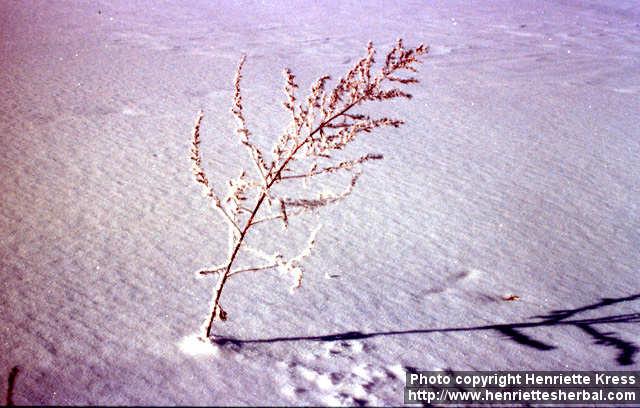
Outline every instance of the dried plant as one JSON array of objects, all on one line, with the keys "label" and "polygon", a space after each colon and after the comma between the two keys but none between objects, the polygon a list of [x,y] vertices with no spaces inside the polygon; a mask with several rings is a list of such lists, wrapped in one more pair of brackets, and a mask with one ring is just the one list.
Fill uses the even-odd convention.
[{"label": "dried plant", "polygon": [[13,366],[9,374],[8,378],[8,382],[6,398],[6,406],[14,406],[13,396],[17,374],[19,373],[19,366]]},{"label": "dried plant", "polygon": [[[292,289],[299,287],[303,277],[302,261],[311,254],[319,227],[312,230],[305,248],[296,256],[288,258],[279,253],[268,254],[247,245],[247,235],[258,223],[279,222],[286,229],[291,218],[344,199],[353,191],[365,163],[383,158],[381,154],[368,154],[351,160],[337,161],[332,155],[343,149],[359,135],[384,126],[400,127],[403,121],[386,117],[373,118],[366,114],[353,112],[355,108],[366,102],[382,101],[412,96],[397,87],[385,87],[386,84],[405,85],[419,82],[415,77],[400,76],[404,73],[417,71],[418,58],[428,51],[423,45],[407,50],[399,39],[377,72],[373,74],[375,50],[370,41],[367,47],[367,52],[337,83],[331,91],[324,89],[331,77],[323,76],[314,82],[306,99],[299,101],[295,94],[298,86],[292,71],[284,69],[286,99],[284,105],[290,116],[290,122],[275,144],[268,159],[253,141],[244,116],[241,89],[242,71],[246,58],[240,60],[234,80],[234,94],[232,112],[237,122],[237,135],[256,169],[251,177],[244,169],[236,178],[229,180],[226,196],[216,194],[203,169],[200,145],[200,129],[204,114],[200,111],[196,120],[192,137],[191,158],[196,181],[202,185],[204,195],[210,198],[215,208],[228,223],[228,258],[221,264],[199,271],[198,275],[217,275],[217,281],[213,294],[210,313],[203,327],[205,338],[210,337],[214,320],[226,320],[227,314],[221,304],[221,296],[227,279],[240,273],[277,269],[291,274],[293,278]],[[301,182],[308,186],[320,176],[338,172],[351,173],[351,180],[342,193],[324,192],[311,197],[290,197],[285,194],[287,184]],[[264,264],[248,267],[236,267],[237,261],[241,253],[261,259]]]}]

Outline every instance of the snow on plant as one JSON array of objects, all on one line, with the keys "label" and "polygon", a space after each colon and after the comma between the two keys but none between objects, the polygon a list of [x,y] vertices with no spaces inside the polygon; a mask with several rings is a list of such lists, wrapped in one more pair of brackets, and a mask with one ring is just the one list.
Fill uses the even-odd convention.
[{"label": "snow on plant", "polygon": [[[398,87],[384,85],[406,85],[419,82],[415,77],[401,76],[403,72],[416,72],[419,57],[427,53],[428,48],[422,45],[407,50],[400,38],[387,56],[382,66],[376,73],[372,73],[375,51],[370,41],[366,53],[337,83],[331,91],[324,90],[330,76],[323,76],[315,81],[306,99],[299,101],[295,94],[298,86],[292,71],[284,69],[286,99],[284,106],[290,115],[290,123],[276,142],[268,158],[253,141],[243,113],[241,90],[242,71],[246,58],[242,57],[235,73],[232,112],[237,122],[237,135],[253,164],[253,175],[243,169],[237,177],[229,180],[227,193],[224,197],[215,192],[203,168],[200,147],[200,128],[204,115],[201,110],[197,117],[192,136],[191,159],[195,180],[202,185],[204,195],[212,201],[214,207],[228,224],[228,258],[221,264],[199,271],[199,275],[214,275],[218,278],[213,293],[210,312],[203,326],[204,338],[210,338],[214,320],[227,320],[227,313],[220,303],[223,289],[228,279],[240,273],[277,269],[291,274],[293,278],[292,290],[301,285],[303,276],[303,260],[311,254],[320,226],[312,229],[305,247],[298,255],[288,259],[279,253],[269,254],[247,245],[247,237],[252,228],[261,223],[276,222],[287,228],[291,218],[344,199],[351,194],[361,174],[363,165],[370,161],[382,159],[381,154],[368,154],[349,160],[339,161],[331,155],[343,149],[360,135],[385,126],[399,127],[404,121],[387,117],[375,118],[353,111],[365,102],[382,101],[412,96]],[[281,188],[284,184],[301,183],[312,186],[319,176],[345,171],[351,175],[350,181],[342,192],[324,192],[312,197],[288,197]],[[264,263],[245,268],[236,267],[241,255],[249,255],[261,259]]]}]

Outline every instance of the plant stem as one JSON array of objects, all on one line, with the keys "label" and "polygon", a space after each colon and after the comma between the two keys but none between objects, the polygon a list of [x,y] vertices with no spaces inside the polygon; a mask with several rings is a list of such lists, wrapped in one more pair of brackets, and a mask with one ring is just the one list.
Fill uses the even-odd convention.
[{"label": "plant stem", "polygon": [[[205,337],[210,338],[213,322],[220,311],[220,303],[219,303],[224,285],[229,277],[234,262],[238,254],[246,235],[253,224],[253,220],[267,196],[267,192],[280,178],[282,172],[297,153],[307,142],[311,141],[313,136],[328,124],[334,120],[348,112],[352,108],[362,101],[362,98],[357,98],[339,112],[322,122],[309,134],[305,140],[296,147],[280,166],[274,174],[260,195],[245,225],[240,232],[237,242],[229,258],[227,265],[223,274],[219,276],[214,292],[213,300],[210,314],[206,322],[205,329]],[[270,171],[265,177],[265,179],[269,177]]]}]

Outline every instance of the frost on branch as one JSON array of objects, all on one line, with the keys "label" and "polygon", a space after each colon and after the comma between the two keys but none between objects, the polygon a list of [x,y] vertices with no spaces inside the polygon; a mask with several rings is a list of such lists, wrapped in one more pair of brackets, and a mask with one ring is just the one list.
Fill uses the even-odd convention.
[{"label": "frost on branch", "polygon": [[[202,187],[205,196],[211,199],[213,206],[229,225],[229,247],[226,261],[200,271],[198,276],[217,275],[217,280],[212,297],[211,310],[204,326],[204,336],[210,337],[214,320],[226,320],[227,314],[220,305],[223,288],[229,278],[240,273],[277,269],[293,277],[292,290],[301,286],[303,275],[303,260],[310,256],[320,227],[312,228],[306,246],[295,256],[288,258],[279,253],[267,254],[246,244],[247,236],[254,227],[281,224],[285,230],[290,227],[292,218],[344,200],[353,192],[366,164],[383,158],[381,154],[370,153],[345,160],[335,160],[336,152],[346,150],[358,137],[383,127],[400,127],[403,120],[386,117],[373,118],[355,110],[370,102],[377,102],[401,98],[410,99],[411,95],[400,87],[418,83],[418,78],[410,75],[416,72],[420,57],[428,52],[424,45],[407,49],[400,38],[388,54],[379,68],[375,69],[375,49],[372,43],[368,43],[366,52],[343,77],[337,80],[331,91],[326,89],[331,77],[323,75],[312,84],[307,97],[300,100],[296,95],[299,86],[291,70],[284,69],[284,107],[289,113],[289,122],[267,156],[252,140],[244,113],[241,89],[242,72],[247,57],[241,57],[233,82],[234,93],[231,111],[237,122],[236,133],[255,171],[253,177],[243,168],[238,176],[228,181],[227,193],[222,199],[212,188],[202,165],[200,130],[204,114],[199,111],[192,135],[191,157],[194,178]],[[338,172],[350,174],[350,181],[341,192],[324,192],[290,197],[286,193],[308,191],[301,187],[321,187],[321,178]],[[249,255],[259,258],[262,263],[241,267],[236,265]]]}]

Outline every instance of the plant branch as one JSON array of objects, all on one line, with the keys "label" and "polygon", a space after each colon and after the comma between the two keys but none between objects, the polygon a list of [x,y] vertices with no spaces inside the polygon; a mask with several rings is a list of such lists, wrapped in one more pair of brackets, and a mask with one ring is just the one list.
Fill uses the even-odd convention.
[{"label": "plant branch", "polygon": [[240,231],[240,227],[238,225],[228,213],[225,209],[219,197],[210,185],[208,178],[202,166],[202,155],[200,149],[200,128],[204,115],[204,111],[200,110],[197,116],[192,137],[191,159],[192,161],[192,171],[197,182],[203,186],[203,194],[208,197],[213,201],[215,207],[234,229]]},{"label": "plant branch", "polygon": [[379,154],[368,154],[366,155],[354,160],[344,161],[334,166],[330,166],[326,167],[320,169],[312,170],[305,174],[299,174],[284,176],[281,177],[281,180],[293,179],[306,178],[316,176],[322,174],[328,173],[332,173],[341,170],[351,170],[357,165],[372,160],[379,160],[383,159],[383,155]]}]

